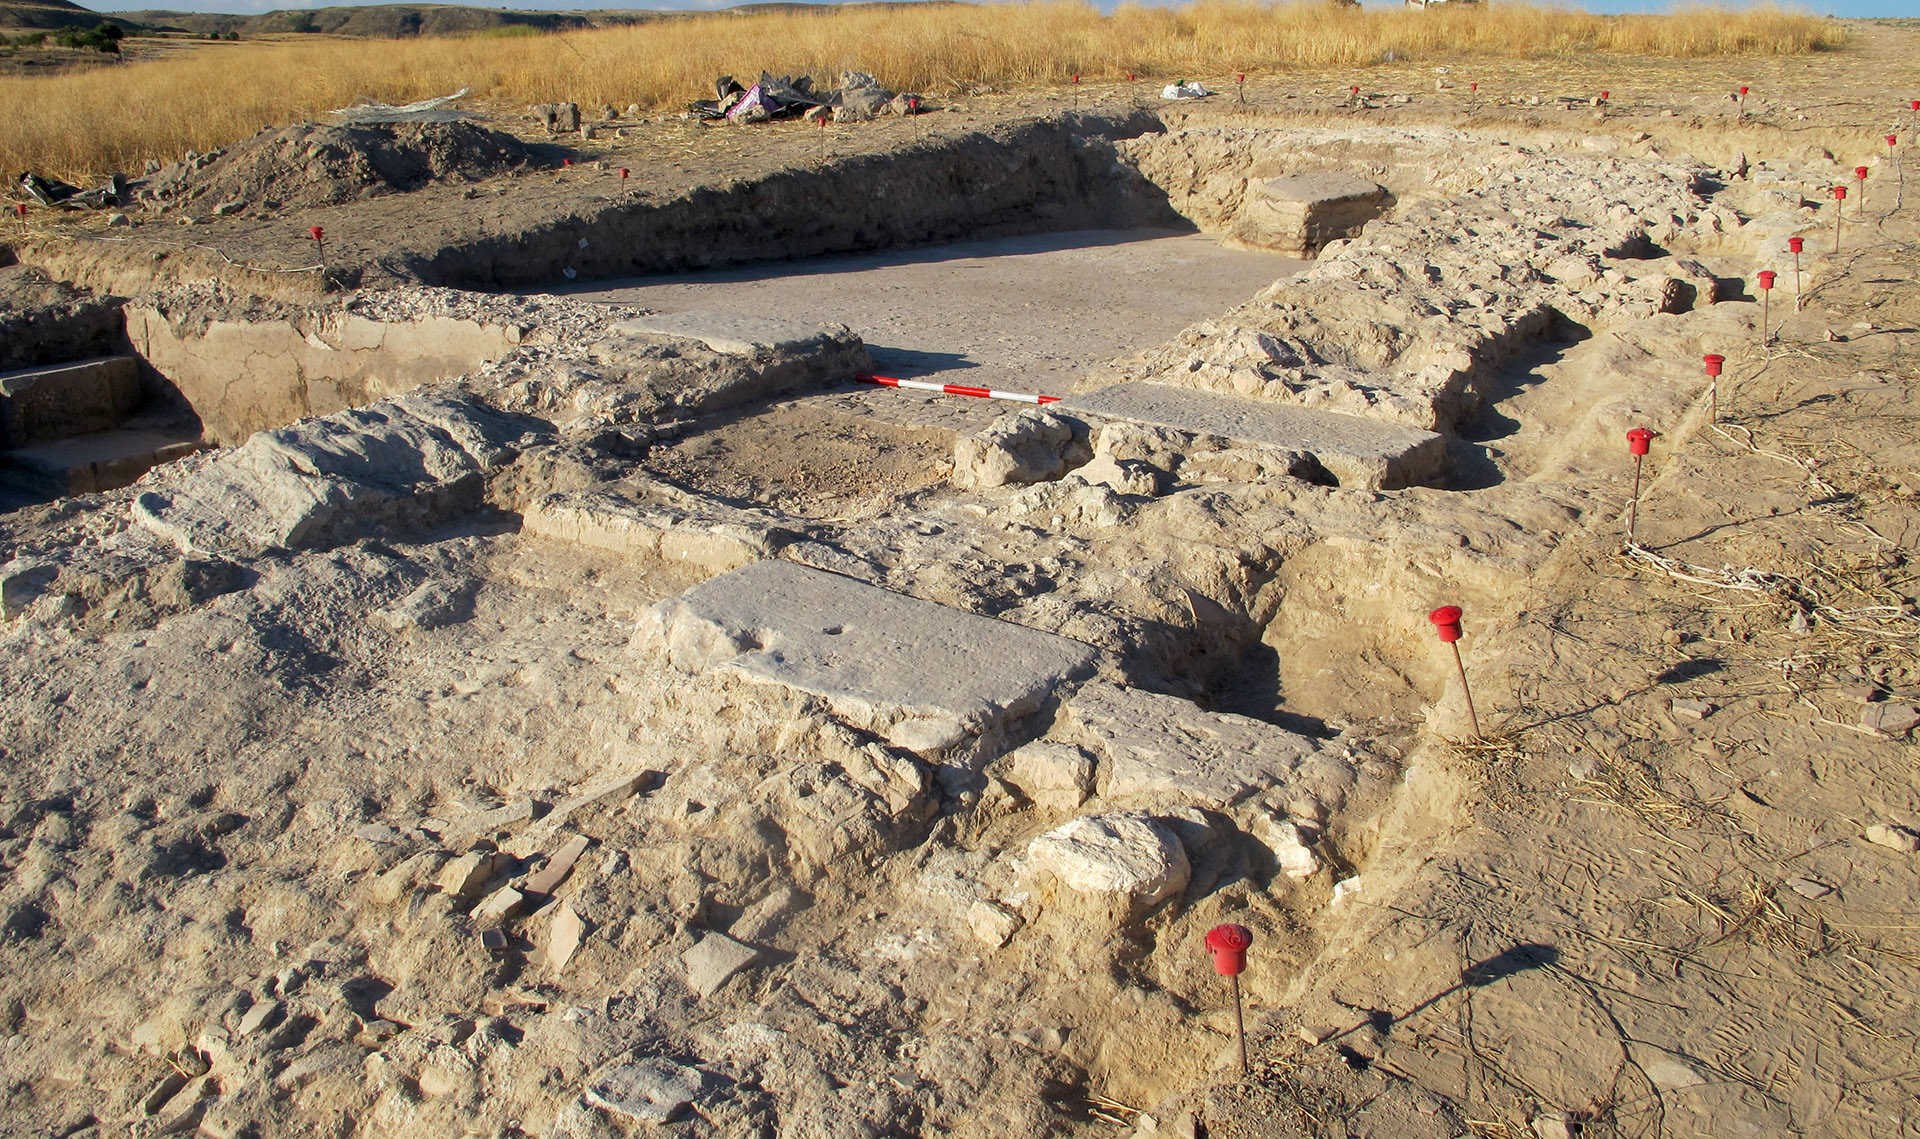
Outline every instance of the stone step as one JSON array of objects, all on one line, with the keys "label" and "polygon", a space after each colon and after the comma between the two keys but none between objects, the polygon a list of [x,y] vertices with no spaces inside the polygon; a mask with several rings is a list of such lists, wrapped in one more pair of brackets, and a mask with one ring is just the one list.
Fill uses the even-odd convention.
[{"label": "stone step", "polygon": [[1436,433],[1362,417],[1149,382],[1132,382],[1073,396],[1047,407],[1054,413],[1094,421],[1116,421],[1164,429],[1188,436],[1225,440],[1229,446],[1308,455],[1344,486],[1386,490],[1430,483],[1445,473],[1447,458],[1445,439]]},{"label": "stone step", "polygon": [[131,415],[142,399],[137,358],[130,356],[113,356],[62,365],[25,369],[0,374],[0,447],[13,448],[114,428]]},{"label": "stone step", "polygon": [[737,508],[682,492],[674,494],[663,486],[647,486],[635,478],[614,491],[563,492],[547,495],[528,505],[523,514],[522,533],[526,536],[574,543],[607,550],[629,560],[666,562],[685,565],[708,574],[719,574],[771,557],[800,534],[772,512]]},{"label": "stone step", "polygon": [[1068,684],[1092,670],[1094,650],[1082,642],[891,592],[847,577],[782,561],[762,561],[716,577],[656,606],[642,625],[635,642],[665,652],[672,666],[691,673],[730,672],[756,682],[780,685],[820,698],[840,717],[918,752],[964,752],[969,739],[994,742]]},{"label": "stone step", "polygon": [[65,438],[0,452],[0,480],[6,508],[62,497],[113,490],[132,484],[153,467],[190,455],[204,446],[197,424],[146,423]]}]

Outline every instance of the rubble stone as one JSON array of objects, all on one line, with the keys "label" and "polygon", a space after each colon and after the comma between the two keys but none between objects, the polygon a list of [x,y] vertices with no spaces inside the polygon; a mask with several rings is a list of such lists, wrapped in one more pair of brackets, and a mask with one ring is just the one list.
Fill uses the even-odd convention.
[{"label": "rubble stone", "polygon": [[1034,839],[1028,846],[1029,870],[1038,875],[1051,875],[1071,890],[1084,895],[1112,896],[1128,915],[1136,916],[1185,889],[1191,871],[1188,856],[1178,839],[1163,825],[1144,815],[1109,814],[1081,817]]}]

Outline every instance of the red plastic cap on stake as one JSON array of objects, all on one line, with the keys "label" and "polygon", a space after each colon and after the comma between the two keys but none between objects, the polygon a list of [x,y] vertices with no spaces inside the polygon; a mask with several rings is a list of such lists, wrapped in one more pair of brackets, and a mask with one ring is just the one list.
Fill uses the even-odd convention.
[{"label": "red plastic cap on stake", "polygon": [[1788,242],[1790,252],[1797,254],[1803,252],[1804,239],[1800,237],[1789,237]]},{"label": "red plastic cap on stake", "polygon": [[1630,454],[1637,456],[1647,455],[1650,451],[1650,445],[1655,433],[1644,427],[1638,427],[1627,432],[1627,438]]},{"label": "red plastic cap on stake", "polygon": [[619,168],[619,177],[624,180],[630,176],[630,168]]},{"label": "red plastic cap on stake", "polygon": [[1912,100],[1910,104],[1911,109],[1917,112],[1920,112],[1920,100]]},{"label": "red plastic cap on stake", "polygon": [[1774,286],[1776,275],[1775,271],[1767,270],[1763,270],[1758,273],[1758,279],[1759,285],[1762,290],[1771,290]]},{"label": "red plastic cap on stake", "polygon": [[322,226],[315,225],[311,227],[309,231],[311,238],[317,242],[322,241],[324,237],[324,230]]},{"label": "red plastic cap on stake", "polygon": [[567,158],[563,158],[563,167],[571,167],[573,164],[573,159],[569,157]]},{"label": "red plastic cap on stake", "polygon": [[27,214],[27,206],[23,203],[17,203],[14,208],[17,216],[24,218]]},{"label": "red plastic cap on stake", "polygon": [[1429,614],[1429,618],[1442,642],[1450,644],[1459,640],[1463,635],[1461,624],[1463,611],[1460,607],[1448,605],[1435,609]]},{"label": "red plastic cap on stake", "polygon": [[1600,93],[1600,97],[1603,102],[1608,100],[1610,97],[1610,91],[1606,90],[1602,90]]},{"label": "red plastic cap on stake", "polygon": [[1359,86],[1355,85],[1350,87],[1350,93],[1354,95],[1358,94],[1360,90]]},{"label": "red plastic cap on stake", "polygon": [[1472,82],[1474,83],[1470,83],[1470,91],[1477,92],[1477,82]]},{"label": "red plastic cap on stake", "polygon": [[1722,366],[1725,361],[1725,357],[1718,354],[1707,354],[1702,357],[1706,374],[1711,377],[1719,377],[1722,373]]},{"label": "red plastic cap on stake", "polygon": [[1886,142],[1890,147],[1896,145],[1898,136],[1895,134],[1889,134],[1884,137]]},{"label": "red plastic cap on stake", "polygon": [[1747,95],[1749,91],[1749,87],[1743,84],[1739,89],[1739,94],[1743,96]]},{"label": "red plastic cap on stake", "polygon": [[1845,186],[1835,186],[1832,191],[1836,200],[1840,201],[1844,201],[1847,195],[1847,190]]},{"label": "red plastic cap on stake", "polygon": [[1866,177],[1869,169],[1867,166],[1859,166],[1855,168],[1856,179],[1864,181]]},{"label": "red plastic cap on stake", "polygon": [[1246,954],[1253,941],[1252,931],[1243,926],[1229,923],[1219,925],[1210,930],[1205,937],[1206,948],[1213,954],[1215,970],[1223,976],[1236,976],[1244,971],[1246,966]]}]

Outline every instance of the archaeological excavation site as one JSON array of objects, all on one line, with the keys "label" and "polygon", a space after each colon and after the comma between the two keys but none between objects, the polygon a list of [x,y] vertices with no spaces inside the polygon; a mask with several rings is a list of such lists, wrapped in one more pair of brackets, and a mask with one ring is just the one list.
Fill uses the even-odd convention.
[{"label": "archaeological excavation site", "polygon": [[[1920,88],[1916,32],[1884,26],[1835,59],[1768,61],[1750,96],[1673,65],[1611,91],[1543,66],[1468,85],[1425,64],[1162,100],[1158,84],[944,98],[866,123],[554,122],[499,108],[429,122],[284,124],[145,173],[119,214],[27,210],[0,243],[0,1044],[6,1134],[44,1136],[1302,1137],[1917,1136],[1911,1026],[1920,787],[1913,778],[1916,490],[1916,205],[1904,201],[1907,87]],[[1243,973],[1220,972],[1207,935],[1224,924],[1250,934]],[[1838,103],[1812,93],[1844,61],[1859,86]]]}]

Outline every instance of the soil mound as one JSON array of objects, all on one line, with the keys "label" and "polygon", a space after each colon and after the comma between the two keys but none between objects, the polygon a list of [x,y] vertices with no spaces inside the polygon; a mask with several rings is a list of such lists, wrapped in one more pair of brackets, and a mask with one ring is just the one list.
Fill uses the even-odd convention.
[{"label": "soil mound", "polygon": [[143,196],[167,209],[200,202],[217,206],[239,203],[268,209],[324,206],[420,188],[431,181],[452,178],[474,181],[523,165],[533,158],[533,150],[512,136],[463,121],[345,126],[308,123],[263,132],[227,150],[189,156],[150,175]]}]

